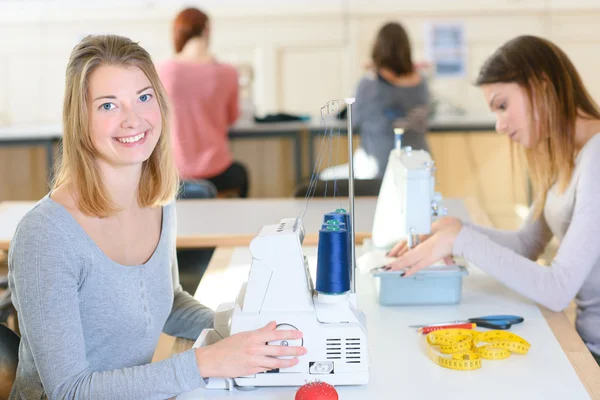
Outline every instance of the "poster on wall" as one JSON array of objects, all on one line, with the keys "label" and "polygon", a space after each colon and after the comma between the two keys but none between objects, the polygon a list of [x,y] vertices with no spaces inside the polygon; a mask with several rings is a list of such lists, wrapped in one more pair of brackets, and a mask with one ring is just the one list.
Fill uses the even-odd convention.
[{"label": "poster on wall", "polygon": [[461,78],[466,77],[466,62],[467,52],[465,33],[463,24],[454,22],[451,23],[447,22],[440,23],[436,22],[426,23],[425,42],[425,57],[432,65],[434,74],[436,78]]}]

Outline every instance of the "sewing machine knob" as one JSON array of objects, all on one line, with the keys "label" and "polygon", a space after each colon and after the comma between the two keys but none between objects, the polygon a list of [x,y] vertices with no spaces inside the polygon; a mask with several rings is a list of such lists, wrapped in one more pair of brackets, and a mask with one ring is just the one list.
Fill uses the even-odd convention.
[{"label": "sewing machine knob", "polygon": [[[271,341],[267,343],[268,345],[291,346],[303,346],[303,338],[298,339],[293,339],[281,340]],[[275,330],[298,330],[294,325],[288,324],[283,323],[276,326]],[[281,356],[277,358],[284,359],[290,359],[295,356]]]}]

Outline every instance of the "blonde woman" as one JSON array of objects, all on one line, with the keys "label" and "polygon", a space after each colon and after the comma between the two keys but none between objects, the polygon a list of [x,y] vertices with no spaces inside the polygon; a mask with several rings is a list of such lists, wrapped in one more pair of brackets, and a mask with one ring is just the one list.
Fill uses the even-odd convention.
[{"label": "blonde woman", "polygon": [[176,219],[173,200],[178,186],[177,173],[171,158],[165,95],[148,52],[135,43],[120,36],[89,36],[74,48],[67,66],[63,121],[64,125],[63,156],[54,187],[19,224],[9,255],[9,282],[19,319],[21,338],[17,375],[10,398],[49,399],[164,399],[203,386],[207,377],[235,377],[295,365],[298,358],[280,359],[269,356],[278,355],[298,356],[306,351],[301,347],[266,346],[268,341],[297,338],[300,334],[277,330],[273,321],[260,330],[234,335],[206,348],[189,350],[157,363],[150,362],[161,332],[194,340],[202,330],[213,325],[213,312],[196,301],[179,286],[175,253]]},{"label": "blonde woman", "polygon": [[[432,227],[433,234],[418,246],[407,252],[406,243],[399,243],[389,254],[401,257],[387,268],[406,269],[407,277],[437,260],[452,255],[463,256],[517,292],[555,311],[561,311],[575,298],[577,305],[576,329],[596,359],[600,362],[600,214],[598,206],[600,195],[600,110],[586,89],[576,69],[563,51],[551,42],[532,36],[521,36],[506,43],[489,58],[481,70],[476,84],[482,88],[487,103],[497,118],[496,129],[524,148],[535,192],[539,194],[529,218],[519,231],[501,231],[468,224],[452,218],[441,219]],[[535,262],[553,236],[560,240],[560,247],[550,266],[542,266]]]}]

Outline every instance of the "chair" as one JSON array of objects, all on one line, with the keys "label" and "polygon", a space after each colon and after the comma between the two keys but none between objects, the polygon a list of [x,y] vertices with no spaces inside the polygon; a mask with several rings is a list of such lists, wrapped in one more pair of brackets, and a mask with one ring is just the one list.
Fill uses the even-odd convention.
[{"label": "chair", "polygon": [[234,189],[226,189],[219,191],[218,192],[217,197],[220,198],[237,198],[241,197],[241,191],[238,187]]},{"label": "chair", "polygon": [[[8,276],[0,276],[0,324],[8,324],[9,319],[12,315],[16,315],[16,311],[12,303],[11,298],[11,293],[8,287]],[[0,264],[3,270],[7,267],[5,258],[0,260]],[[17,326],[14,327],[18,330]],[[15,326],[16,324],[16,320],[15,318]]]},{"label": "chair", "polygon": [[0,295],[0,324],[4,323],[8,323],[8,320],[11,315],[16,315],[16,310],[15,310],[11,300],[11,293],[10,289],[5,289]]},{"label": "chair", "polygon": [[[177,256],[180,282],[183,289],[193,295],[209,263],[215,248],[192,248],[190,249],[177,249]],[[190,180],[183,182],[182,187],[179,193],[178,200],[183,201],[194,199],[213,199],[219,196],[216,186],[212,182],[205,180]]]},{"label": "chair", "polygon": [[[324,197],[325,193],[329,197],[333,197],[335,188],[335,195],[338,196],[345,197],[349,196],[348,180],[328,181],[317,180],[316,188],[313,188],[314,193],[314,197]],[[366,179],[362,180],[354,179],[354,193],[355,197],[366,196],[378,196],[382,181],[382,179]],[[297,186],[294,193],[294,197],[305,197],[306,194],[309,188],[309,183],[305,182]]]},{"label": "chair", "polygon": [[20,339],[18,335],[7,327],[7,326],[0,324],[0,399],[7,399],[9,395],[16,376],[18,361],[18,354]]}]

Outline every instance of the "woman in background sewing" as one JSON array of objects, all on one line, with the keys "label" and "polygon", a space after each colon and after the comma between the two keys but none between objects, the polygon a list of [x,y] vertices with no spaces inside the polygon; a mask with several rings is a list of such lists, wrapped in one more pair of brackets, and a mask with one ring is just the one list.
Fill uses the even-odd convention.
[{"label": "woman in background sewing", "polygon": [[[425,136],[428,128],[429,102],[430,102],[426,79],[417,72],[413,63],[409,37],[400,23],[390,22],[381,27],[373,45],[369,70],[358,84],[353,108],[353,125],[359,130],[361,138],[359,147],[354,154],[355,178],[360,179],[383,178],[391,150],[394,148],[394,128],[404,129],[402,146],[410,146],[414,149],[429,150]],[[344,165],[327,169],[321,173],[320,178],[324,180],[330,180],[348,176],[348,166]]]},{"label": "woman in background sewing", "polygon": [[176,220],[174,199],[179,183],[170,148],[166,97],[148,53],[131,40],[117,36],[88,36],[74,48],[67,67],[63,117],[63,155],[53,189],[21,221],[11,244],[9,258],[9,283],[21,333],[18,369],[10,399],[29,399],[165,399],[204,385],[206,377],[236,377],[295,365],[298,358],[283,360],[269,356],[305,354],[302,347],[267,346],[268,341],[298,338],[301,334],[276,330],[274,321],[258,330],[230,336],[210,346],[189,350],[157,363],[150,363],[161,333],[195,340],[203,329],[213,326],[213,311],[202,305],[180,287],[175,253]]},{"label": "woman in background sewing", "polygon": [[[536,195],[530,215],[519,231],[506,231],[481,227],[453,218],[444,218],[433,224],[431,235],[414,249],[408,250],[404,242],[398,244],[388,255],[400,257],[387,269],[405,269],[407,277],[440,259],[451,255],[462,256],[519,293],[554,311],[562,311],[575,298],[577,305],[576,330],[600,364],[600,210],[598,206],[600,195],[600,134],[600,110],[586,89],[576,69],[563,51],[547,40],[531,36],[520,36],[504,44],[483,65],[476,82],[482,89],[486,101],[497,118],[496,129],[524,148],[529,172]],[[548,267],[535,262],[554,235],[561,242],[557,254]]]},{"label": "woman in background sewing", "polygon": [[238,74],[234,67],[218,61],[209,50],[209,44],[211,32],[209,18],[205,13],[195,8],[187,8],[179,13],[173,22],[173,37],[176,56],[158,65],[159,74],[171,103],[173,147],[176,164],[180,175],[184,182],[183,196],[187,185],[194,185],[194,180],[204,179],[213,182],[221,196],[230,196],[247,197],[249,188],[249,180],[246,168],[240,163],[234,161],[229,146],[228,132],[230,127],[239,117],[238,92]]}]

